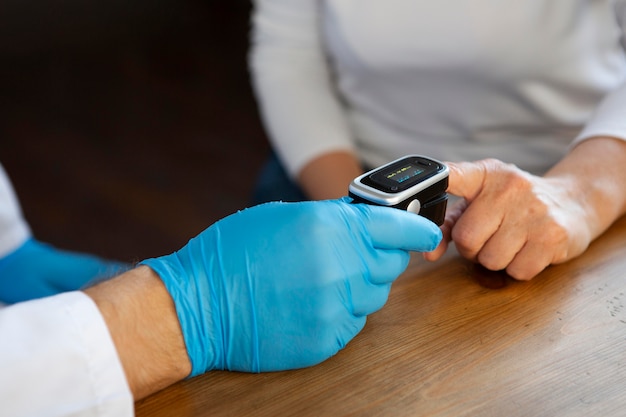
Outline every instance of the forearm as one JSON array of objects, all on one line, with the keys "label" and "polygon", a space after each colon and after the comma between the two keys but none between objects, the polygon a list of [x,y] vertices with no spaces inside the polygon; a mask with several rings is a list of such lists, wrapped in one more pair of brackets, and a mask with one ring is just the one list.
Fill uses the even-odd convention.
[{"label": "forearm", "polygon": [[100,310],[108,327],[122,363],[127,379],[135,400],[141,399],[186,377],[192,371],[173,301],[159,277],[148,267],[142,266],[86,290],[86,294],[92,298]]},{"label": "forearm", "polygon": [[588,139],[580,143],[562,160],[547,173],[544,177],[563,182],[564,186],[568,189],[572,196],[572,201],[579,201],[584,211],[592,240],[605,231],[615,220],[626,213],[626,141],[607,137],[597,137]]},{"label": "forearm", "polygon": [[298,178],[301,186],[307,195],[314,200],[334,199],[347,195],[350,182],[363,171],[355,155],[349,152],[335,152],[328,153],[316,158],[310,162],[301,170]]},{"label": "forearm", "polygon": [[318,2],[307,0],[254,1],[252,32],[249,59],[252,86],[256,96],[262,121],[272,144],[289,174],[295,177],[319,155],[340,150],[347,152],[353,149],[353,139],[342,102],[337,94],[336,82],[329,66],[319,24],[320,19]]}]

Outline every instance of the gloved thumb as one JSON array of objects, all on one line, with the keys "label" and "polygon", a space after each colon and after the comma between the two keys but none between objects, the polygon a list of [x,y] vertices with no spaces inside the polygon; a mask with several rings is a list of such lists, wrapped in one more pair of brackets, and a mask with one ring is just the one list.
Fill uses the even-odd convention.
[{"label": "gloved thumb", "polygon": [[371,237],[374,247],[381,249],[398,249],[410,251],[428,252],[434,250],[442,239],[442,232],[436,224],[421,216],[400,209],[362,204],[353,205],[362,211],[365,218],[364,225]]}]

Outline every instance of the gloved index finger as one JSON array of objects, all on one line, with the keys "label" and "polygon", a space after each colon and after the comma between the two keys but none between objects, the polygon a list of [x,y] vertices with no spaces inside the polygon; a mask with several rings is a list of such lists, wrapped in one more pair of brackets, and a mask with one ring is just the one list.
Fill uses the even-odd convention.
[{"label": "gloved index finger", "polygon": [[353,205],[363,211],[364,219],[364,225],[368,231],[376,248],[383,249],[398,249],[423,252],[433,251],[442,239],[442,232],[436,224],[421,216],[399,209],[361,204]]}]

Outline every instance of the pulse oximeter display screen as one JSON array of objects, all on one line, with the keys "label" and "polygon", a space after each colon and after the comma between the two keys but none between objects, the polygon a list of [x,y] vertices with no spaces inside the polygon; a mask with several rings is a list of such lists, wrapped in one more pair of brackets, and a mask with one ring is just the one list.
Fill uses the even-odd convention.
[{"label": "pulse oximeter display screen", "polygon": [[394,162],[373,171],[361,180],[363,184],[367,185],[379,190],[390,193],[398,193],[410,188],[444,169],[445,168],[436,161],[419,156],[410,156]]},{"label": "pulse oximeter display screen", "polygon": [[410,179],[424,172],[425,169],[412,164],[408,164],[400,168],[396,169],[391,172],[386,174],[386,178],[401,184]]}]

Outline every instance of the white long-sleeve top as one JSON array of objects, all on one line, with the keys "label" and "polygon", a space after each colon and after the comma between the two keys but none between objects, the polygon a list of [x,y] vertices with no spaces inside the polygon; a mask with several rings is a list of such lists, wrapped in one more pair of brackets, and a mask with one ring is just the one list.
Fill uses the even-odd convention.
[{"label": "white long-sleeve top", "polygon": [[[8,306],[0,305],[0,417],[58,417],[62,416],[85,417],[125,417],[134,415],[133,399],[114,345],[104,321],[94,302],[82,292],[71,292],[55,296]],[[0,164],[0,257],[16,249],[30,236],[30,230],[22,215],[16,196],[5,172]]]},{"label": "white long-sleeve top", "polygon": [[253,82],[270,140],[290,173],[294,176],[305,164],[323,153],[339,150],[355,150],[366,166],[374,167],[404,155],[418,153],[444,160],[473,160],[489,157],[498,158],[540,174],[560,159],[574,141],[602,135],[626,139],[626,60],[624,50],[626,8],[623,0],[532,0],[511,3],[490,0],[255,0],[250,61]]}]

